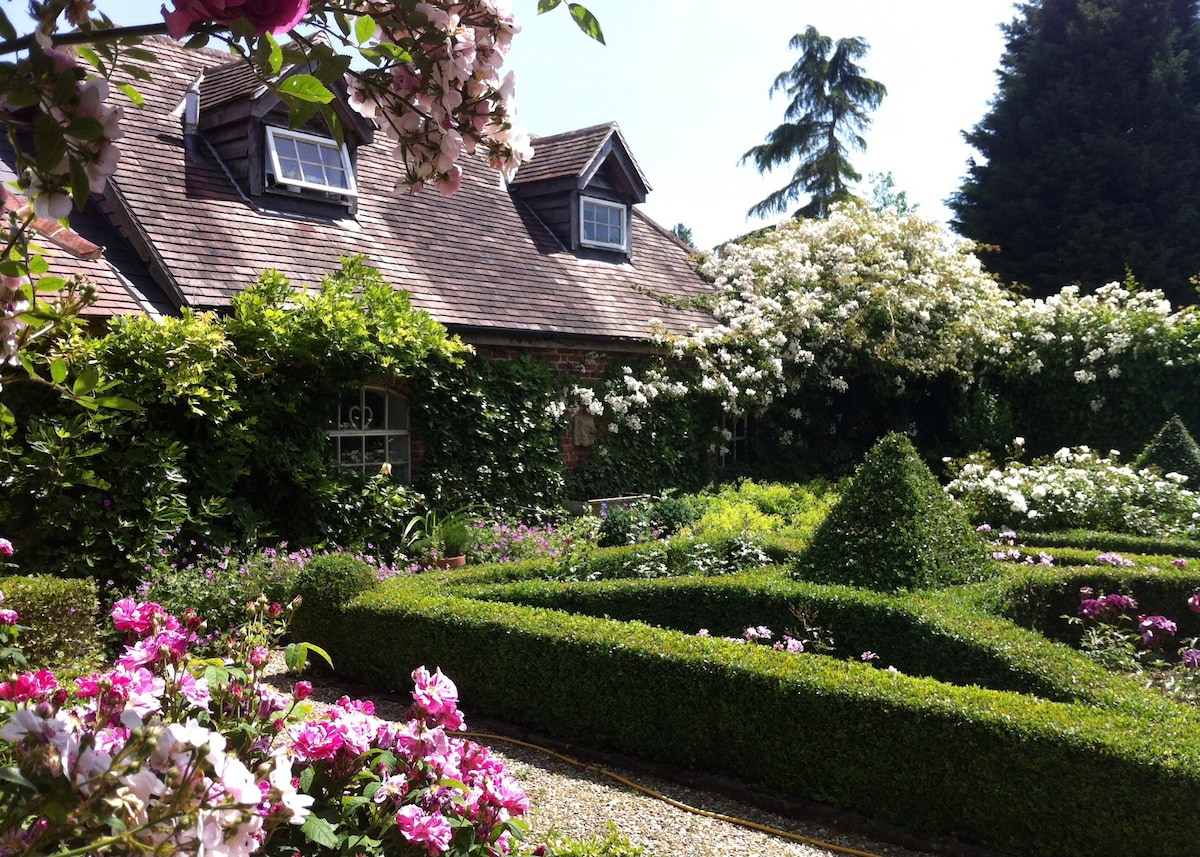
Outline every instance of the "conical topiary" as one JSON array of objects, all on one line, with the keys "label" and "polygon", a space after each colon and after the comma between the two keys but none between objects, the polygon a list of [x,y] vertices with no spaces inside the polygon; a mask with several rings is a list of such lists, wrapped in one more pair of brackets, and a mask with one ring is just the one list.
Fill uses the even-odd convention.
[{"label": "conical topiary", "polygon": [[909,440],[901,434],[890,434],[870,450],[836,504],[814,534],[809,546],[796,563],[795,575],[803,579],[890,591],[935,587],[982,579],[989,564],[985,547],[958,504],[944,492]]},{"label": "conical topiary", "polygon": [[1194,491],[1200,488],[1200,447],[1177,414],[1173,415],[1162,427],[1137,458],[1135,465],[1138,470],[1151,466],[1159,467],[1164,473],[1175,472],[1188,477],[1184,487]]}]

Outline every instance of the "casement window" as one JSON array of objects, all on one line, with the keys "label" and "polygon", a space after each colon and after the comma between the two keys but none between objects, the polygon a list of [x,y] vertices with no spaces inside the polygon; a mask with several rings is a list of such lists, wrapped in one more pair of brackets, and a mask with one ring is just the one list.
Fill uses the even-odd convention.
[{"label": "casement window", "polygon": [[267,149],[269,155],[267,167],[268,177],[275,185],[302,191],[314,191],[348,197],[357,195],[352,163],[346,146],[337,144],[334,140],[296,131],[268,126],[266,130]]},{"label": "casement window", "polygon": [[626,220],[627,206],[584,196],[580,198],[580,242],[586,246],[626,250]]},{"label": "casement window", "polygon": [[410,444],[408,402],[403,398],[383,388],[366,386],[343,396],[339,403],[336,416],[328,432],[333,459],[343,467],[358,469],[369,475],[375,475],[385,464],[390,465],[392,476],[404,482],[410,481]]}]

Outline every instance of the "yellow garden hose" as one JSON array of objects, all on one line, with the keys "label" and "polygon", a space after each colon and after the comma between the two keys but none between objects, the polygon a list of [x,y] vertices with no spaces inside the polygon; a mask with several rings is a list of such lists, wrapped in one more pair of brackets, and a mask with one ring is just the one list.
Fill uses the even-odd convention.
[{"label": "yellow garden hose", "polygon": [[507,742],[544,753],[569,764],[602,774],[627,787],[664,802],[678,809],[701,816],[737,825],[811,846],[857,857],[880,857],[873,853],[830,843],[781,830],[747,820],[705,810],[685,804],[600,767],[583,763],[545,747],[499,734],[468,732],[454,732],[456,736],[484,741],[495,740]]}]

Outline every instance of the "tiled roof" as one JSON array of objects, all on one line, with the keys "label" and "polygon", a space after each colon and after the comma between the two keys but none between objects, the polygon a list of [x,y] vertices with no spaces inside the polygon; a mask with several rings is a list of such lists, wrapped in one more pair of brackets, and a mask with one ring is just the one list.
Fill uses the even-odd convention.
[{"label": "tiled roof", "polygon": [[205,106],[210,107],[241,99],[251,99],[262,85],[257,75],[249,64],[239,59],[205,70],[202,86]]},{"label": "tiled roof", "polygon": [[[100,317],[140,313],[155,315],[171,314],[174,309],[127,242],[115,231],[97,208],[95,202],[90,202],[83,212],[72,212],[69,229],[54,221],[38,217],[33,224],[33,242],[50,267],[51,275],[68,279],[77,276],[85,277],[95,289],[96,301],[82,312],[83,316]],[[0,181],[6,182],[15,177],[10,166],[16,158],[6,137],[0,137]],[[1,188],[4,211],[12,209],[28,211],[25,198]]]},{"label": "tiled roof", "polygon": [[137,82],[147,106],[125,112],[122,162],[105,203],[118,219],[127,214],[136,234],[134,243],[158,265],[168,291],[195,307],[222,307],[265,268],[277,269],[297,285],[312,284],[339,266],[341,257],[361,253],[393,284],[412,293],[413,303],[449,326],[499,332],[633,339],[645,339],[655,318],[680,331],[712,322],[703,313],[664,306],[647,291],[682,298],[703,293],[709,288],[691,269],[684,246],[639,212],[633,218],[631,259],[623,264],[579,258],[563,249],[532,213],[503,189],[499,176],[478,159],[468,159],[461,190],[447,198],[430,189],[413,196],[392,191],[397,173],[386,141],[358,149],[358,209],[355,219],[333,220],[303,217],[270,210],[270,197],[251,202],[238,190],[210,147],[185,148],[179,120],[169,115],[202,70],[229,62],[212,51],[188,51],[166,39],[149,39],[146,45],[159,55],[152,81]]}]

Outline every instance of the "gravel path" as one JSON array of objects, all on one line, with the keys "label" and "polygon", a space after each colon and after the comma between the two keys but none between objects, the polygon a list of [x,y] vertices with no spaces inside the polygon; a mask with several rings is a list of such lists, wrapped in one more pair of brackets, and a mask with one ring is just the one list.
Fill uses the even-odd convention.
[{"label": "gravel path", "polygon": [[[576,838],[607,837],[612,825],[633,843],[645,849],[646,857],[832,857],[847,854],[869,857],[915,857],[930,853],[972,855],[983,853],[916,839],[899,830],[814,805],[777,801],[772,805],[767,796],[757,795],[734,781],[641,764],[636,760],[567,745],[510,725],[472,717],[468,708],[465,715],[474,740],[487,746],[521,782],[530,800],[528,843],[542,843],[550,830]],[[360,684],[336,681],[320,674],[309,677],[315,686],[311,701],[320,709],[344,695],[373,701],[380,718],[400,720],[409,701],[406,695],[377,692]],[[697,814],[639,790],[602,772],[609,773],[676,802],[722,818]],[[283,691],[291,690],[291,680],[280,675],[276,686]],[[757,829],[725,819],[738,819],[770,830]],[[282,672],[281,660],[277,657],[270,672]],[[521,743],[534,744],[546,749],[534,749]]]}]

